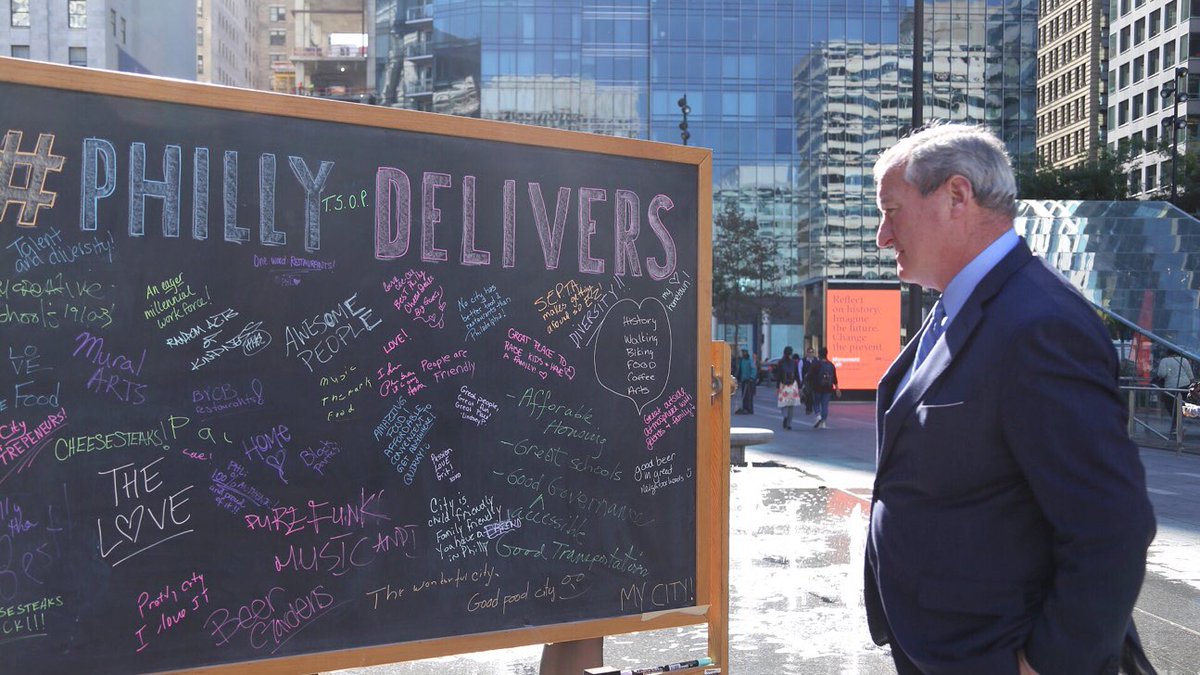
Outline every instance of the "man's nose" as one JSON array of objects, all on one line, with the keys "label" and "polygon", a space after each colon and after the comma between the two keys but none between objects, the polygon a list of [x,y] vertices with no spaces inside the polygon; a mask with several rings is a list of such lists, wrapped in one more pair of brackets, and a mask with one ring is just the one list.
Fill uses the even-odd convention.
[{"label": "man's nose", "polygon": [[892,234],[892,228],[888,217],[885,214],[881,219],[879,227],[877,231],[876,242],[878,248],[882,249],[891,248],[894,242]]}]

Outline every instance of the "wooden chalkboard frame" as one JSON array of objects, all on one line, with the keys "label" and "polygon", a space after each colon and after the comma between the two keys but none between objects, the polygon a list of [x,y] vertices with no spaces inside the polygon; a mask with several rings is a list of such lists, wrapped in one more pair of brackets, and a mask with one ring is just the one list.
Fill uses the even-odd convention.
[{"label": "wooden chalkboard frame", "polygon": [[[716,378],[727,371],[728,346],[711,342],[705,332],[711,317],[712,155],[708,149],[349,103],[43,63],[0,57],[0,82],[213,109],[264,114],[279,117],[352,124],[419,133],[665,161],[696,168],[697,307],[697,334],[692,338],[698,366],[694,381],[700,398],[697,412],[696,551],[696,605],[687,608],[624,617],[592,620],[252,661],[257,673],[289,673],[323,671],[541,643],[583,639],[608,635],[707,623],[710,655],[717,667],[726,668],[728,652],[728,391],[716,385]],[[241,663],[197,667],[190,672],[230,672],[246,667]],[[713,391],[707,402],[703,393]]]}]

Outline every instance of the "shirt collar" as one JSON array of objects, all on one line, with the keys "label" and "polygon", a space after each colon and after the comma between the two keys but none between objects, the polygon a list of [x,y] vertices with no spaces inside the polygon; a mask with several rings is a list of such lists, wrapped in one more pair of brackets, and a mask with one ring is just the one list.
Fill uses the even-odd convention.
[{"label": "shirt collar", "polygon": [[950,323],[962,308],[980,281],[1011,251],[1016,247],[1020,240],[1014,229],[1009,229],[982,251],[955,276],[946,287],[941,298],[946,315],[946,326]]}]

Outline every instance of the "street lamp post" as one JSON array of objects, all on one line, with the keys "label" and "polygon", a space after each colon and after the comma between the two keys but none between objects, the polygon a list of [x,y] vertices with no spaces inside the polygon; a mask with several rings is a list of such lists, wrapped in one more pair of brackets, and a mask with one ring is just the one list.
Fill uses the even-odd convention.
[{"label": "street lamp post", "polygon": [[[911,128],[915,131],[924,125],[923,109],[924,87],[924,10],[925,0],[914,0],[913,29],[912,78],[912,95]],[[908,283],[909,303],[906,318],[904,323],[908,340],[916,336],[923,322],[923,289],[918,283]]]},{"label": "street lamp post", "polygon": [[[1184,117],[1179,117],[1179,104],[1188,100],[1188,94],[1186,90],[1188,71],[1187,67],[1177,67],[1174,73],[1174,80],[1164,85],[1160,95],[1165,101],[1169,98],[1173,98],[1173,115],[1167,119],[1173,138],[1171,164],[1171,203],[1175,205],[1177,198],[1177,170],[1179,131],[1185,128],[1187,123],[1186,112]],[[1180,78],[1184,83],[1184,88],[1179,87]]]},{"label": "street lamp post", "polygon": [[676,101],[682,113],[683,121],[678,125],[681,131],[680,135],[683,145],[687,146],[690,136],[688,129],[688,116],[691,111],[691,109],[687,102],[686,94]]}]

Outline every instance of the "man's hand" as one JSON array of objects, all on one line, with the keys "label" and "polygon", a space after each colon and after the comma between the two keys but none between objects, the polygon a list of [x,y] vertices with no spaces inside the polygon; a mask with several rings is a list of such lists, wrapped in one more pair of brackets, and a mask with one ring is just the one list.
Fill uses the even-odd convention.
[{"label": "man's hand", "polygon": [[1037,671],[1030,665],[1025,655],[1023,650],[1019,650],[1018,655],[1019,675],[1038,675]]}]

